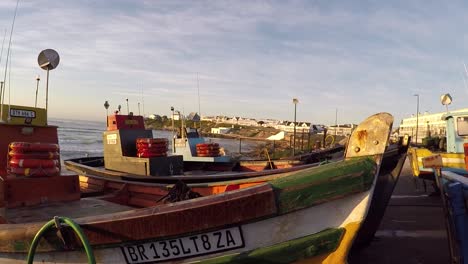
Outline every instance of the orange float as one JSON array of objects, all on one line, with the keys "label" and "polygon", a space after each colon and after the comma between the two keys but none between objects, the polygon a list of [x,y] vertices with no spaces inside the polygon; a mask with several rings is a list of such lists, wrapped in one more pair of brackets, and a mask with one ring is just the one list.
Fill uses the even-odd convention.
[{"label": "orange float", "polygon": [[39,177],[54,176],[58,175],[60,171],[59,167],[47,168],[20,168],[10,167],[10,172],[17,175],[20,175],[32,177]]},{"label": "orange float", "polygon": [[9,156],[12,158],[23,159],[50,159],[48,160],[58,159],[60,155],[59,154],[58,152],[20,152],[16,150],[13,150],[9,152]]},{"label": "orange float", "polygon": [[39,143],[19,142],[13,142],[9,144],[9,148],[14,151],[17,152],[21,152],[25,153],[30,152],[58,152],[59,150],[59,146],[58,144],[48,143]]},{"label": "orange float", "polygon": [[217,143],[201,143],[196,145],[197,150],[219,150],[219,144]]},{"label": "orange float", "polygon": [[60,172],[60,161],[59,148],[58,144],[48,143],[13,142],[8,145],[10,150],[8,154],[9,158],[8,163],[8,171],[13,174],[34,177],[57,176]]},{"label": "orange float", "polygon": [[220,156],[220,148],[218,143],[199,143],[201,144],[197,144],[196,147],[197,156],[202,157],[215,157]]},{"label": "orange float", "polygon": [[52,168],[57,167],[60,165],[58,160],[56,159],[23,159],[11,158],[9,162],[10,167],[17,168]]},{"label": "orange float", "polygon": [[167,156],[167,153],[165,152],[160,152],[142,151],[138,151],[137,153],[137,157],[143,158],[158,157],[163,157]]},{"label": "orange float", "polygon": [[168,140],[165,138],[138,138],[136,141],[137,153],[137,157],[145,158],[156,157],[163,157],[167,156],[168,146]]}]

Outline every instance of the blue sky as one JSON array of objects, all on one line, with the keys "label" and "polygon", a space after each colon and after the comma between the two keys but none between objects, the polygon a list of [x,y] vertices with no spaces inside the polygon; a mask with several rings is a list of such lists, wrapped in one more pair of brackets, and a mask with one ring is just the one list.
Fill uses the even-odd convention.
[{"label": "blue sky", "polygon": [[[450,93],[454,99],[450,109],[467,107],[468,88],[464,84],[463,60],[468,64],[468,42],[466,29],[468,8],[466,2],[416,1],[154,1],[127,0],[107,1],[75,0],[20,0],[12,43],[11,99],[13,104],[34,105],[35,75],[39,73],[45,81],[45,72],[37,66],[37,55],[42,49],[51,48],[57,50],[62,58],[59,67],[51,72],[50,79],[49,111],[51,117],[93,120],[105,120],[104,100],[109,100],[112,110],[120,103],[125,109],[125,98],[129,97],[130,109],[136,113],[143,89],[146,114],[155,113],[169,115],[171,106],[187,113],[198,110],[197,89],[197,72],[200,84],[201,112],[205,115],[223,114],[262,118],[292,119],[294,109],[291,99],[298,97],[297,115],[299,120],[328,124],[334,123],[336,107],[340,123],[358,122],[375,113],[385,111],[394,115],[397,121],[416,112],[416,93],[420,95],[420,110],[432,112],[444,111],[438,99],[442,93]],[[5,29],[10,30],[16,0],[1,0],[0,5],[0,41]],[[41,80],[39,102],[44,105],[45,82]],[[4,57],[0,71],[3,77]]]}]

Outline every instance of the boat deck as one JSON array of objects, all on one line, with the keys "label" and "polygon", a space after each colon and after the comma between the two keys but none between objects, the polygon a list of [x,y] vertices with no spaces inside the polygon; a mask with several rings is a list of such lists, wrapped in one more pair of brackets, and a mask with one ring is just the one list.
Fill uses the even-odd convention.
[{"label": "boat deck", "polygon": [[135,209],[132,207],[118,204],[95,198],[84,198],[77,201],[59,203],[61,202],[54,203],[50,203],[42,205],[25,207],[15,208],[6,210],[6,217],[8,222],[17,224],[52,220],[51,219],[55,216],[66,216],[74,219],[82,217],[92,216],[125,211]]}]

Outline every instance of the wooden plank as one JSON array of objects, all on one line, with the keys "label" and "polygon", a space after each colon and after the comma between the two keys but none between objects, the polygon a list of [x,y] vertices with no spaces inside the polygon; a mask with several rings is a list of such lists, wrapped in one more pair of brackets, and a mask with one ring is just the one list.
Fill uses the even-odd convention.
[{"label": "wooden plank", "polygon": [[278,195],[278,203],[280,215],[296,210],[337,199],[351,194],[368,190],[372,185],[377,168],[375,161],[372,158],[366,157],[344,161],[339,163],[320,166],[313,170],[307,170],[285,178],[281,178],[270,182]]},{"label": "wooden plank", "polygon": [[[81,226],[92,245],[101,245],[148,239],[154,239],[198,232],[252,221],[274,215],[277,213],[273,189],[268,183],[255,187],[223,194],[154,207],[135,210],[124,211],[119,213],[93,216],[76,219]],[[29,243],[42,225],[41,223],[20,224],[8,224],[0,225],[0,252],[27,252]],[[41,241],[37,249],[42,252],[62,249],[59,241],[51,239]]]},{"label": "wooden plank", "polygon": [[264,217],[269,216],[276,213],[276,207],[273,190],[269,185],[265,184],[257,187],[226,193],[215,196],[207,197],[150,208],[143,210],[135,211],[126,215],[121,215],[112,219],[97,217],[86,219],[86,222],[80,222],[80,223],[89,239],[91,244],[102,244],[115,243],[133,240],[139,240],[177,235],[188,233],[230,225]]}]

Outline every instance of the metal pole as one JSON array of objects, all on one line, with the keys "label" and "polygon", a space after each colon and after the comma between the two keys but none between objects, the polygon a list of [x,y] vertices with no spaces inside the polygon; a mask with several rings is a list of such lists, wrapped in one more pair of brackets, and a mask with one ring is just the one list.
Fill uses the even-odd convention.
[{"label": "metal pole", "polygon": [[174,148],[175,144],[174,125],[174,107],[171,107],[172,115],[172,150],[174,154],[175,152],[175,146]]},{"label": "metal pole", "polygon": [[417,146],[418,143],[418,130],[419,122],[418,124],[419,114],[419,94],[417,94],[413,95],[417,97],[417,104],[416,121],[416,131],[415,142]]},{"label": "metal pole", "polygon": [[37,74],[36,79],[37,83],[35,97],[35,107],[37,107],[37,101],[38,93],[38,89],[40,78],[39,74],[38,76]]},{"label": "metal pole", "polygon": [[202,124],[201,117],[202,117],[200,105],[200,98],[199,81],[199,76],[197,71],[197,83],[198,99],[198,108],[199,112],[200,122],[199,126],[200,134],[201,136]]},{"label": "metal pole", "polygon": [[138,115],[141,115],[140,110],[140,102],[138,102]]},{"label": "metal pole", "polygon": [[294,103],[294,126],[293,147],[292,156],[295,156],[295,152],[296,140],[296,115],[297,105],[298,104]]},{"label": "metal pole", "polygon": [[127,115],[129,115],[129,107],[128,98],[126,98],[127,110]]},{"label": "metal pole", "polygon": [[335,137],[337,134],[337,116],[338,110],[336,107],[335,118]]},{"label": "metal pole", "polygon": [[301,151],[303,151],[304,136],[304,129],[302,129],[301,140]]},{"label": "metal pole", "polygon": [[[48,109],[48,89],[49,75],[49,71],[50,71],[48,67],[47,70],[46,85],[46,105],[45,109],[46,111],[46,115],[47,117]],[[46,120],[46,126],[47,124],[47,118]]]}]

